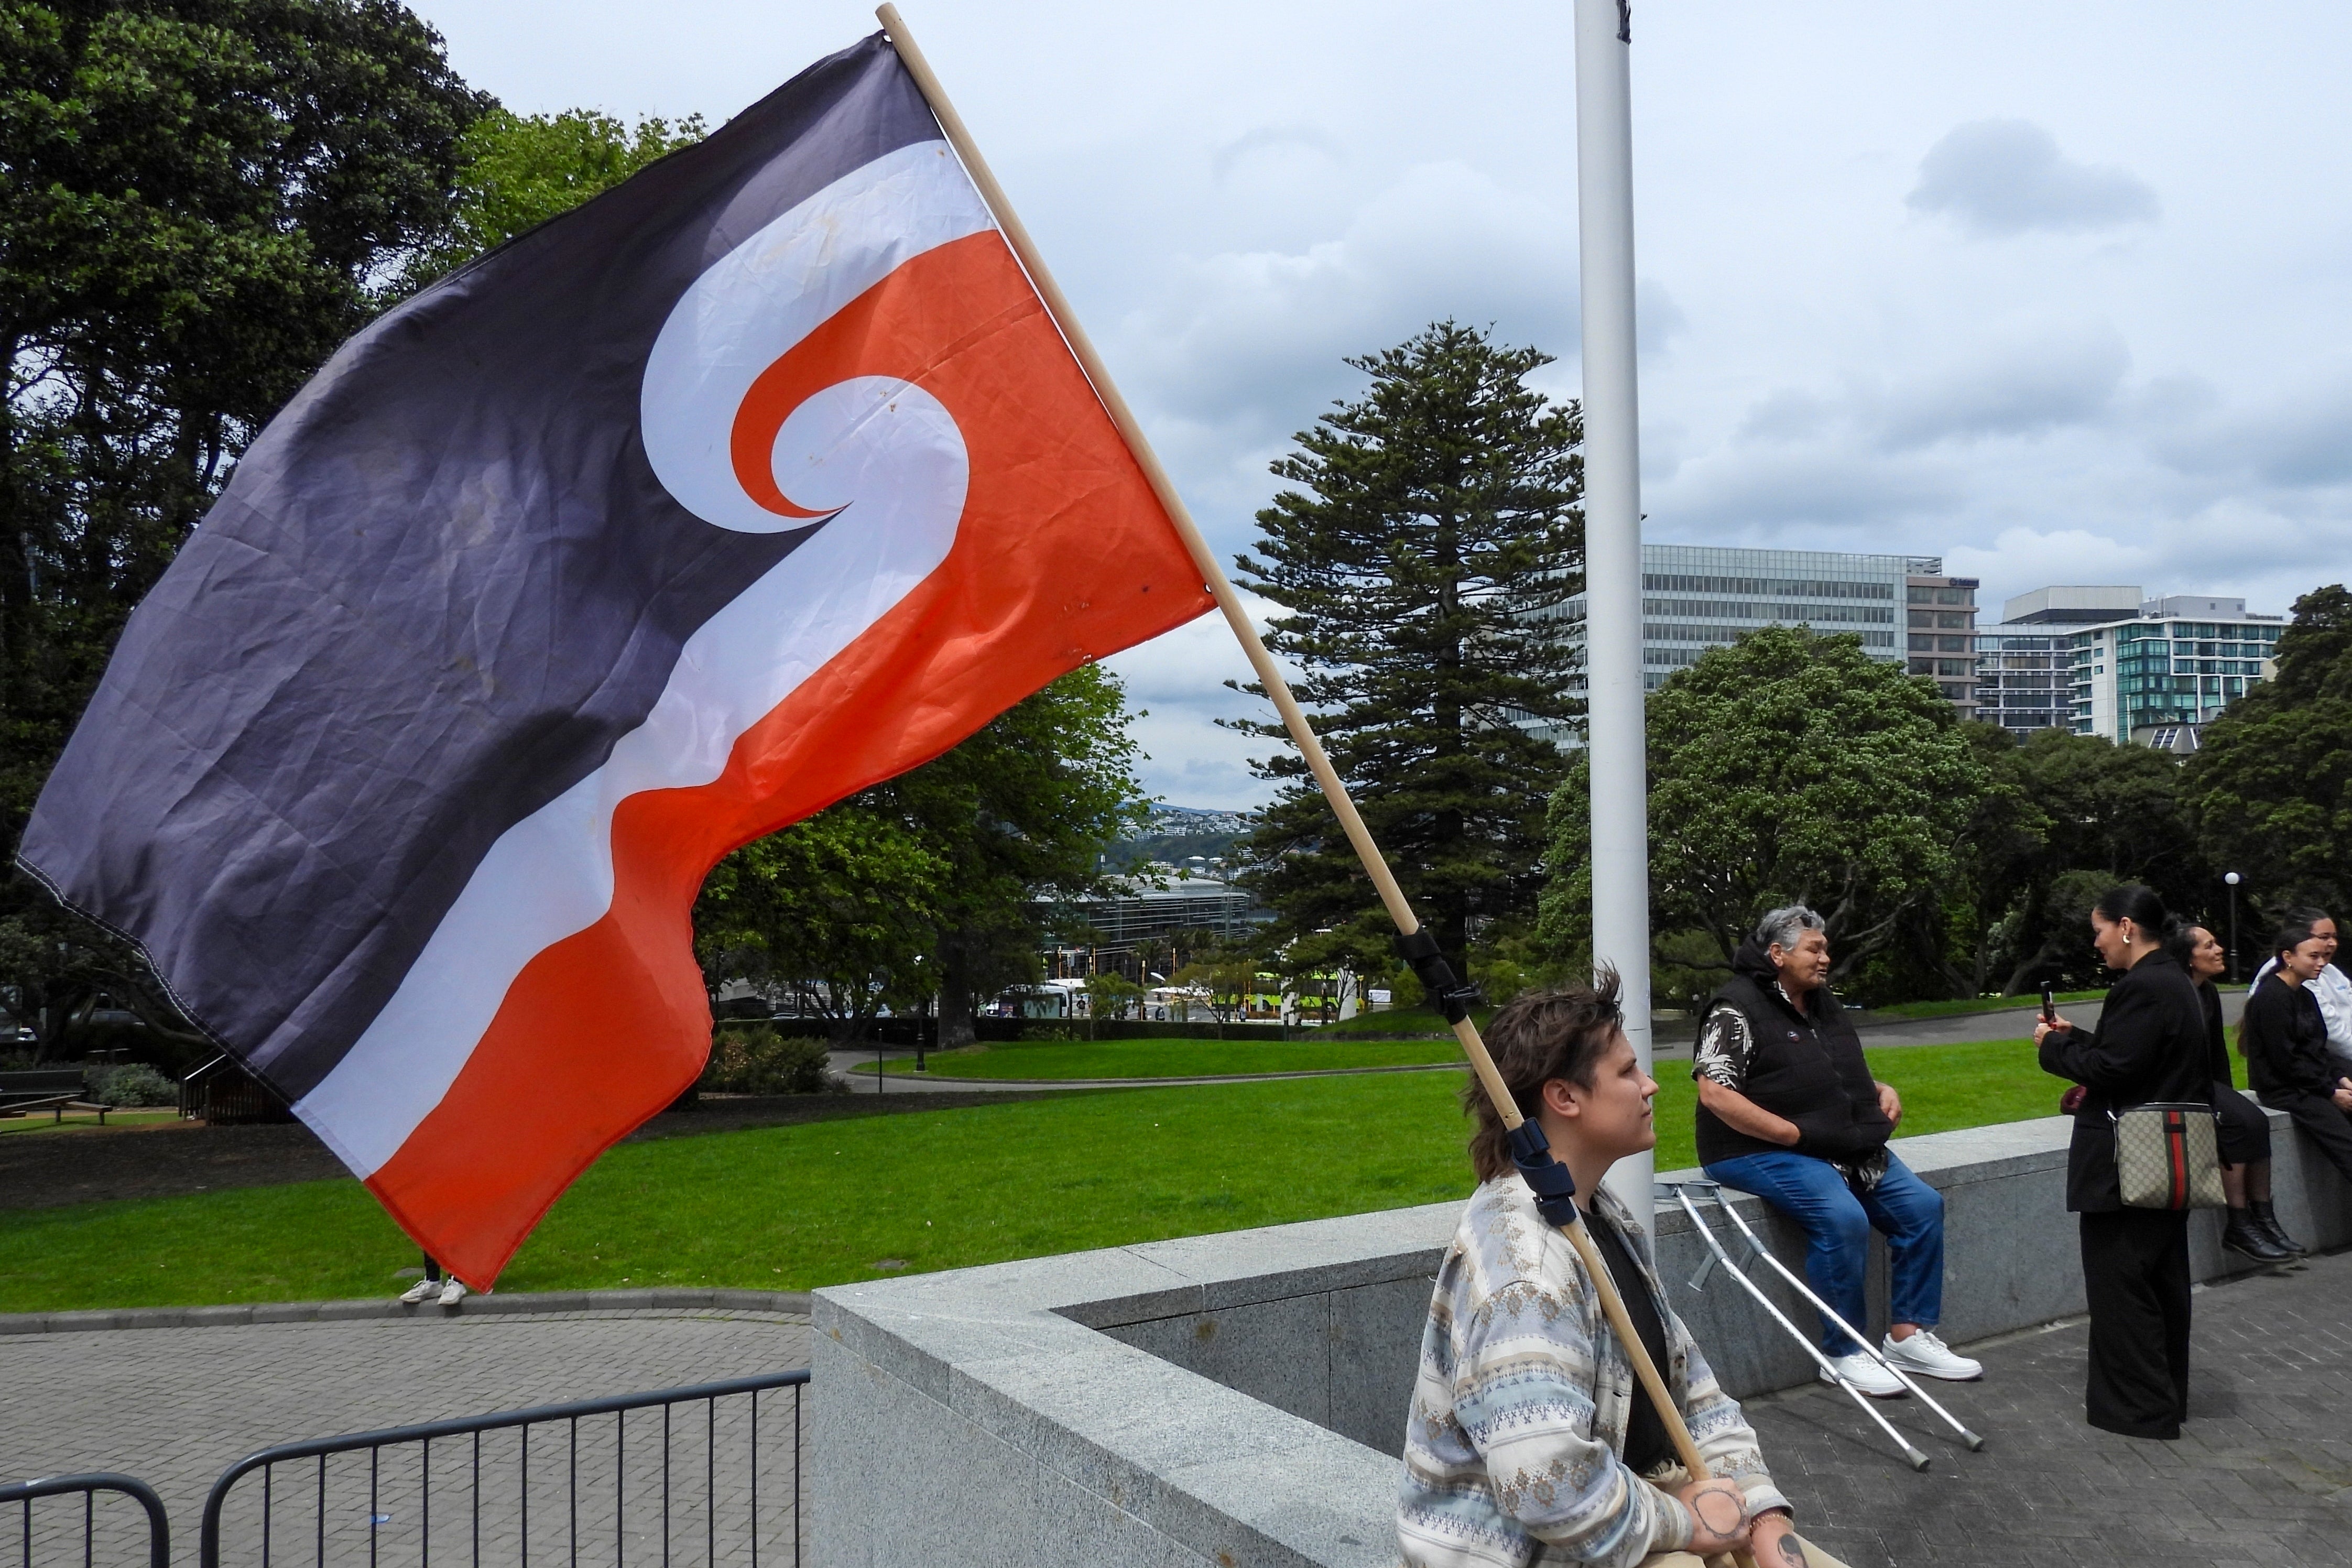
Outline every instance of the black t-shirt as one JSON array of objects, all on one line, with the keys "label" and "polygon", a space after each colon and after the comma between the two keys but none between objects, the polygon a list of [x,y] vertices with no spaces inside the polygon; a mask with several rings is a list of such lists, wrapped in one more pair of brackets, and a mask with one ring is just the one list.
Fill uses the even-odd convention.
[{"label": "black t-shirt", "polygon": [[[1599,1215],[1588,1215],[1588,1227],[1622,1300],[1637,1335],[1662,1377],[1665,1377],[1669,1360],[1664,1327],[1641,1271],[1624,1240]],[[1664,1423],[1653,1400],[1636,1377],[1622,1460],[1635,1474],[1644,1474],[1676,1457]]]}]

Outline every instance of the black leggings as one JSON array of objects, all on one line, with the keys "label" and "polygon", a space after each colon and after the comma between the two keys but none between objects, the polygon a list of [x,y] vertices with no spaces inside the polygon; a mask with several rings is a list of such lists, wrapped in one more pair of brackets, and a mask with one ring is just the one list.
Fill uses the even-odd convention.
[{"label": "black leggings", "polygon": [[2263,1163],[2273,1158],[2270,1123],[2264,1111],[2228,1082],[2214,1082],[2212,1101],[2219,1119],[2218,1149],[2221,1160],[2234,1166]]},{"label": "black leggings", "polygon": [[2331,1099],[2317,1094],[2288,1089],[2266,1090],[2261,1096],[2263,1105],[2286,1112],[2346,1178],[2352,1181],[2352,1115],[2335,1104]]}]

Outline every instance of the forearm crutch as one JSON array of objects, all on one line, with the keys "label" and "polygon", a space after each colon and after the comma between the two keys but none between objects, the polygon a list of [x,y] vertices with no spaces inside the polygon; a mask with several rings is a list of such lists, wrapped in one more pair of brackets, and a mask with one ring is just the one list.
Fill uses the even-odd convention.
[{"label": "forearm crutch", "polygon": [[1843,1331],[1854,1340],[1869,1356],[1897,1379],[1958,1435],[1969,1451],[1981,1451],[1983,1439],[1962,1424],[1904,1369],[1874,1347],[1811,1289],[1807,1282],[1765,1247],[1733,1205],[1720,1198],[1719,1187],[1715,1195],[1716,1206],[1727,1216],[1748,1242],[1752,1251]]},{"label": "forearm crutch", "polygon": [[1886,1434],[1916,1472],[1928,1469],[1930,1459],[1893,1426],[1868,1397],[1839,1373],[1828,1355],[1777,1307],[1763,1291],[1726,1253],[1720,1242],[1698,1213],[1681,1184],[1663,1184],[1676,1198],[1712,1254],[1689,1283],[1694,1289],[1701,1289],[1706,1276],[1718,1262],[1818,1364],[1830,1380]]},{"label": "forearm crutch", "polygon": [[[1872,1344],[1814,1291],[1806,1281],[1768,1249],[1733,1205],[1721,1196],[1720,1184],[1708,1181],[1685,1183],[1684,1186],[1705,1189],[1717,1209],[1728,1217],[1754,1253],[1883,1368],[1893,1375],[1958,1435],[1969,1451],[1981,1451],[1984,1440],[1960,1422],[1901,1367]],[[1712,1234],[1684,1196],[1684,1205],[1705,1233],[1711,1247],[1716,1242]],[[1753,1283],[1725,1257],[1723,1262],[1753,1290]]]}]

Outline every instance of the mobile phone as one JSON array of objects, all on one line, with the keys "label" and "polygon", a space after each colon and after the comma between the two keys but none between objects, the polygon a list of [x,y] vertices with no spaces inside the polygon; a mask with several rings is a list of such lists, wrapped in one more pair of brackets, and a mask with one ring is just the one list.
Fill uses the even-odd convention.
[{"label": "mobile phone", "polygon": [[2056,1019],[2053,987],[2045,983],[2041,988],[2041,1015],[2043,1021],[2049,1023],[2054,1023]]}]

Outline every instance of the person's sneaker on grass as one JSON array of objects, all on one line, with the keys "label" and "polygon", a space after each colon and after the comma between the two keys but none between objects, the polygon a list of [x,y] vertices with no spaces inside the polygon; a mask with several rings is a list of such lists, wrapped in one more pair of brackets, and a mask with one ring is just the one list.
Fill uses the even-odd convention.
[{"label": "person's sneaker on grass", "polygon": [[1831,1358],[1831,1366],[1819,1372],[1820,1380],[1834,1384],[1842,1380],[1867,1395],[1883,1399],[1906,1396],[1908,1391],[1901,1381],[1887,1371],[1864,1351],[1858,1349],[1847,1355]]},{"label": "person's sneaker on grass", "polygon": [[438,1297],[438,1304],[445,1307],[456,1307],[467,1294],[467,1288],[456,1276],[450,1276],[441,1288]]},{"label": "person's sneaker on grass", "polygon": [[1973,1381],[1981,1377],[1983,1369],[1979,1362],[1955,1354],[1931,1330],[1920,1329],[1900,1341],[1888,1336],[1882,1343],[1882,1354],[1906,1373],[1949,1381]]},{"label": "person's sneaker on grass", "polygon": [[440,1292],[443,1288],[442,1280],[427,1278],[418,1279],[397,1299],[404,1304],[417,1304],[425,1301]]}]

